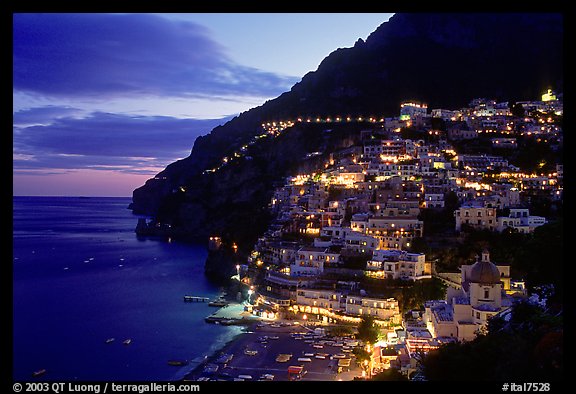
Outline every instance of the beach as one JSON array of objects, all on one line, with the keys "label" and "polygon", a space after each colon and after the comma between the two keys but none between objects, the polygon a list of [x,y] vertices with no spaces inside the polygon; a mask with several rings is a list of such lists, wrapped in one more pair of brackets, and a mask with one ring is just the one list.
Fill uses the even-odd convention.
[{"label": "beach", "polygon": [[[290,366],[303,366],[303,373],[299,380],[308,381],[324,381],[351,380],[362,374],[362,369],[357,363],[352,351],[352,346],[345,346],[352,341],[348,338],[331,338],[321,334],[312,327],[307,327],[302,321],[282,320],[267,321],[262,320],[249,322],[243,331],[221,349],[209,357],[182,379],[192,381],[266,380],[285,381],[291,380],[287,371]],[[341,359],[349,359],[350,367],[338,367]]]}]

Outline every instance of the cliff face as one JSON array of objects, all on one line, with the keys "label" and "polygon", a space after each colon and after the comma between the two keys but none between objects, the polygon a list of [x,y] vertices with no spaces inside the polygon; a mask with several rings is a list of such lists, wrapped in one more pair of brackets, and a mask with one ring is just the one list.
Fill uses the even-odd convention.
[{"label": "cliff face", "polygon": [[358,40],[354,47],[336,50],[321,62],[317,70],[306,75],[288,92],[240,115],[195,141],[190,157],[173,163],[144,185],[134,191],[132,209],[136,212],[154,215],[161,223],[168,223],[178,235],[202,238],[212,234],[227,234],[242,243],[241,247],[249,248],[267,224],[266,206],[271,196],[272,185],[311,162],[305,154],[338,146],[345,146],[348,130],[326,135],[321,128],[295,126],[276,138],[265,138],[249,148],[248,157],[237,160],[212,173],[202,173],[223,163],[222,158],[231,154],[262,132],[261,122],[302,117],[359,115],[368,116],[398,116],[400,102],[413,99],[426,102],[430,108],[461,108],[476,96],[510,100],[529,100],[537,98],[547,88],[561,89],[563,78],[563,19],[561,14],[456,14],[397,14],[371,34],[366,41]]}]

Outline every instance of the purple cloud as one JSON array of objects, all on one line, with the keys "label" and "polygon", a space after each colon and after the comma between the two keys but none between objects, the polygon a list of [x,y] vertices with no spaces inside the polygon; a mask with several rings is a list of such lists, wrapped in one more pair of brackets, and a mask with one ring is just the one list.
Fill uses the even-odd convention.
[{"label": "purple cloud", "polygon": [[231,118],[202,120],[184,119],[162,116],[132,116],[95,112],[84,118],[74,118],[68,117],[54,119],[51,124],[22,127],[15,127],[13,134],[13,168],[15,172],[38,169],[90,169],[113,170],[131,173],[140,173],[153,174],[174,160],[188,156],[194,140],[199,136],[206,134],[215,127],[224,123]]},{"label": "purple cloud", "polygon": [[224,48],[212,39],[205,27],[189,22],[168,20],[155,15],[139,14],[13,14],[13,88],[18,90],[52,96],[94,98],[99,99],[148,95],[152,96],[199,97],[215,95],[234,95],[275,96],[288,89],[296,82],[295,78],[283,76],[236,64],[228,57]]},{"label": "purple cloud", "polygon": [[66,106],[61,106],[49,105],[51,106],[37,107],[18,111],[13,114],[13,125],[18,126],[42,124],[43,125],[52,123],[55,119],[84,113],[84,111],[80,109]]}]

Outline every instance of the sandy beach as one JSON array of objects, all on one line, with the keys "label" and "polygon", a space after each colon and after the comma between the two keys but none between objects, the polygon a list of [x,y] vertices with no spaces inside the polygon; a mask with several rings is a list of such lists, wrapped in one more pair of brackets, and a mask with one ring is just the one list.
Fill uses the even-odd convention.
[{"label": "sandy beach", "polygon": [[[300,380],[307,381],[320,381],[353,380],[355,376],[360,376],[362,369],[357,363],[353,354],[351,346],[346,346],[345,341],[351,340],[342,338],[329,338],[315,335],[313,328],[305,327],[298,322],[290,321],[253,321],[246,325],[244,332],[238,335],[231,341],[185,376],[184,380],[197,381],[230,380],[266,380],[289,381],[288,366],[304,366],[304,373]],[[350,360],[350,367],[339,368],[339,360],[345,358]],[[280,354],[285,354],[284,360],[276,360]]]}]

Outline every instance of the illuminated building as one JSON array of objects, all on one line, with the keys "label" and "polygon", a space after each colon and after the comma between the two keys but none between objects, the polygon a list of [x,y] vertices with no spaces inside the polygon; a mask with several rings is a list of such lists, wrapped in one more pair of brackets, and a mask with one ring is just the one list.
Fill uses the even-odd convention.
[{"label": "illuminated building", "polygon": [[511,228],[521,233],[530,233],[534,232],[535,228],[546,224],[546,220],[544,217],[536,216],[531,216],[529,213],[529,209],[525,208],[511,208],[510,211],[509,216],[505,217],[498,217],[497,219],[498,225],[497,230],[501,232],[507,228]]},{"label": "illuminated building", "polygon": [[339,261],[340,255],[339,253],[331,252],[329,248],[308,246],[309,247],[303,247],[299,249],[294,262],[290,266],[290,276],[319,276],[324,270],[324,263],[330,263],[334,264]]},{"label": "illuminated building", "polygon": [[450,119],[455,118],[459,117],[458,111],[449,110],[445,109],[432,109],[431,112],[431,116],[434,118],[441,118],[444,120],[452,120]]},{"label": "illuminated building", "polygon": [[491,139],[492,147],[497,148],[509,148],[514,149],[518,147],[516,138],[493,138]]},{"label": "illuminated building", "polygon": [[353,294],[348,290],[323,289],[307,288],[298,288],[294,305],[292,307],[293,310],[309,314],[317,315],[326,321],[329,319],[341,320],[356,323],[360,322],[360,318],[367,315],[375,318],[376,322],[387,323],[393,325],[399,325],[401,321],[401,316],[397,300],[393,298],[386,298],[370,297],[364,294]]},{"label": "illuminated building", "polygon": [[440,193],[425,193],[424,197],[423,208],[440,208],[438,209],[444,208],[444,194]]},{"label": "illuminated building", "polygon": [[385,298],[387,299],[358,295],[347,295],[346,300],[345,312],[348,314],[360,316],[367,315],[372,316],[377,319],[384,320],[390,320],[395,324],[399,324],[401,319],[398,303],[398,301],[393,298]]},{"label": "illuminated building", "polygon": [[393,279],[418,280],[420,279],[431,278],[431,276],[425,272],[425,255],[421,253],[410,253],[406,251],[391,249],[393,250],[375,250],[372,259],[367,262],[366,271],[369,276],[374,277]]},{"label": "illuminated building", "polygon": [[498,156],[478,155],[458,155],[456,158],[459,166],[466,169],[474,170],[478,171],[482,170],[484,171],[488,168],[504,168],[508,167],[508,161],[502,157]]},{"label": "illuminated building", "polygon": [[455,230],[458,232],[462,230],[462,226],[466,225],[476,229],[482,229],[495,230],[497,227],[496,212],[496,208],[490,207],[486,207],[479,201],[471,201],[454,211],[455,220]]},{"label": "illuminated building", "polygon": [[544,102],[553,101],[557,99],[556,94],[550,89],[548,89],[546,93],[542,95],[542,101]]},{"label": "illuminated building", "polygon": [[405,102],[401,104],[400,116],[400,120],[412,120],[418,117],[425,117],[427,114],[427,104],[420,103],[414,102]]},{"label": "illuminated building", "polygon": [[435,338],[455,338],[460,341],[466,341],[474,339],[479,332],[486,328],[487,323],[490,318],[510,308],[513,298],[507,295],[505,288],[510,287],[509,270],[503,270],[490,261],[489,251],[484,250],[479,260],[471,265],[462,265],[461,270],[461,284],[459,288],[449,287],[447,292],[445,301],[429,301],[425,303],[425,312],[423,317],[428,329]]}]

